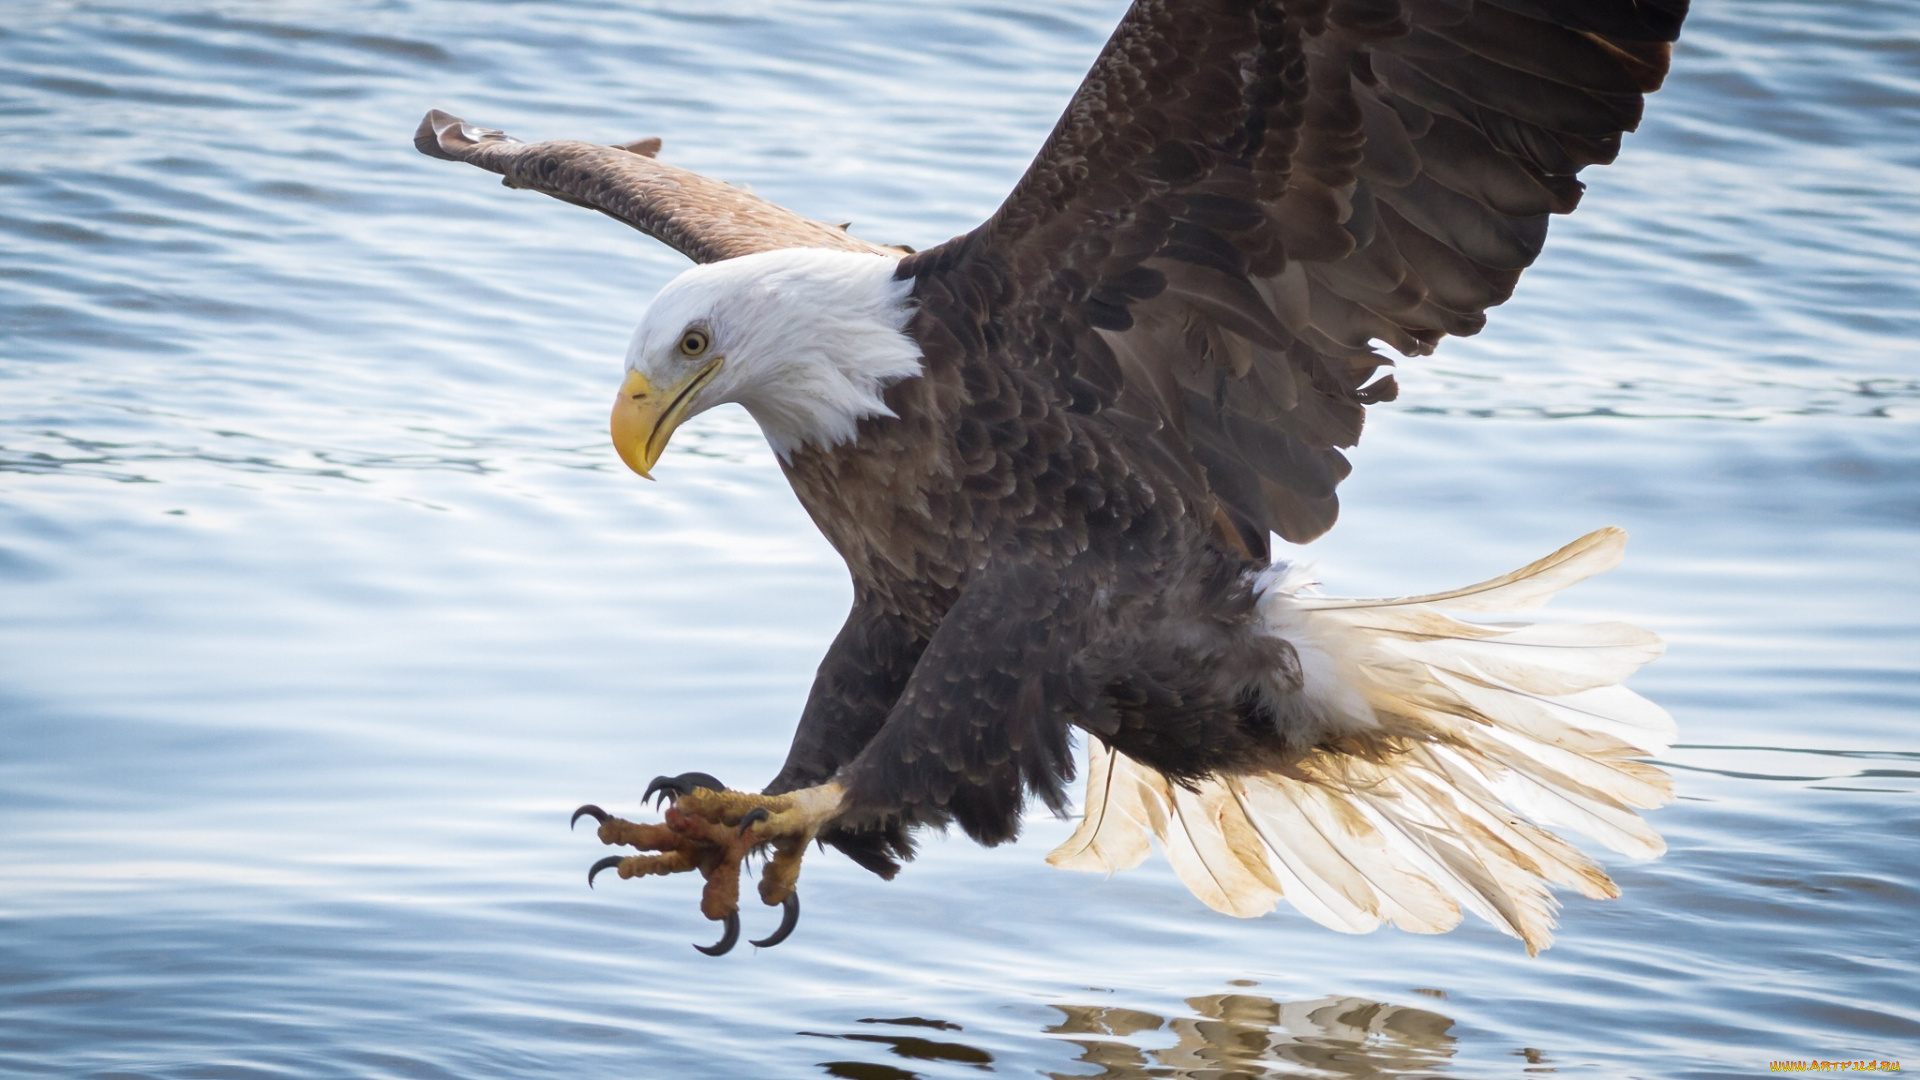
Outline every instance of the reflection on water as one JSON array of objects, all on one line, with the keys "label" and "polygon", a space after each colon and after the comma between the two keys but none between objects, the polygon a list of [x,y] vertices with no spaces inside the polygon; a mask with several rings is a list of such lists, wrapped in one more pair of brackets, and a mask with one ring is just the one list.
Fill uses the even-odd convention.
[{"label": "reflection on water", "polygon": [[[802,1031],[801,1036],[882,1045],[899,1058],[923,1062],[949,1062],[974,1066],[988,1071],[995,1058],[988,1052],[961,1042],[938,1040],[917,1036],[857,1032],[834,1034]],[[912,1077],[918,1075],[893,1065],[856,1061],[820,1062],[820,1067],[830,1075],[848,1080],[883,1080]],[[961,1025],[916,1017],[903,1017],[890,1019],[864,1018],[859,1023],[931,1028],[943,1031],[962,1031]]]},{"label": "reflection on water", "polygon": [[[1188,999],[1192,1015],[1165,1018],[1137,1009],[1102,1006],[1056,1005],[1063,1016],[1047,1033],[1063,1036],[1083,1049],[1078,1060],[1102,1068],[1100,1073],[1053,1073],[1057,1080],[1082,1077],[1116,1080],[1171,1078],[1178,1080],[1233,1080],[1297,1075],[1303,1070],[1325,1076],[1372,1080],[1430,1072],[1444,1066],[1454,1054],[1453,1020],[1428,1010],[1343,996],[1281,1003],[1252,993],[1228,993]],[[1173,1046],[1142,1046],[1142,1034],[1164,1032],[1178,1038]]]},{"label": "reflection on water", "polygon": [[[1189,1013],[1165,1016],[1144,1009],[1112,1005],[1055,1004],[1048,1007],[1059,1016],[1040,1033],[1080,1048],[1074,1061],[1099,1068],[1099,1072],[1046,1070],[1043,1074],[1058,1080],[1249,1080],[1257,1078],[1308,1075],[1356,1080],[1378,1080],[1431,1074],[1448,1066],[1456,1051],[1453,1020],[1434,1011],[1347,996],[1283,1001],[1244,991],[1187,998]],[[884,1046],[894,1057],[884,1060],[837,1060],[817,1063],[827,1075],[852,1080],[904,1080],[924,1075],[914,1069],[955,1063],[991,1072],[995,1055],[963,1041],[964,1026],[943,1020],[903,1017],[890,1019],[864,1018],[862,1024],[932,1028],[948,1034],[938,1038],[877,1032],[799,1032],[802,1036]],[[1540,1052],[1527,1049],[1528,1061],[1538,1064]]]}]

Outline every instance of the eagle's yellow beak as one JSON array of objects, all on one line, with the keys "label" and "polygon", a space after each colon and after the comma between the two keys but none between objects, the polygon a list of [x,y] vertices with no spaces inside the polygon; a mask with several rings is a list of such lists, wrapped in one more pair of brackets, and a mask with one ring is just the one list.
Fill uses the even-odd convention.
[{"label": "eagle's yellow beak", "polygon": [[637,371],[629,372],[621,387],[612,411],[610,427],[613,444],[622,460],[641,477],[652,479],[650,471],[662,454],[673,432],[685,418],[698,393],[718,371],[722,361],[716,357],[676,384],[658,389],[654,388],[646,377]]}]

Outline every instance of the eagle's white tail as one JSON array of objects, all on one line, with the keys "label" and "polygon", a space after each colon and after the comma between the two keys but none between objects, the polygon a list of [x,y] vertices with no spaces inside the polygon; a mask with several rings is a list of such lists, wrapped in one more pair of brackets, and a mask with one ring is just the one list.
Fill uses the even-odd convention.
[{"label": "eagle's white tail", "polygon": [[1593,860],[1541,826],[1576,830],[1623,854],[1646,859],[1664,852],[1664,841],[1633,812],[1671,800],[1667,774],[1637,758],[1664,751],[1676,732],[1666,711],[1616,684],[1663,651],[1657,636],[1626,624],[1476,626],[1445,612],[1510,612],[1537,607],[1563,588],[1619,564],[1626,536],[1619,529],[1602,529],[1516,572],[1468,588],[1409,599],[1349,600],[1301,596],[1298,575],[1279,567],[1262,582],[1261,609],[1273,633],[1291,642],[1300,660],[1300,685],[1280,721],[1289,733],[1310,732],[1315,748],[1278,771],[1208,778],[1189,789],[1096,742],[1091,744],[1084,821],[1047,860],[1057,867],[1109,873],[1139,865],[1156,835],[1181,881],[1214,909],[1245,918],[1270,911],[1282,895],[1313,920],[1338,930],[1364,934],[1386,920],[1406,930],[1437,934],[1459,923],[1462,905],[1525,942],[1531,954],[1549,945],[1557,905],[1546,883],[1568,886],[1593,899],[1617,896],[1617,887]]}]

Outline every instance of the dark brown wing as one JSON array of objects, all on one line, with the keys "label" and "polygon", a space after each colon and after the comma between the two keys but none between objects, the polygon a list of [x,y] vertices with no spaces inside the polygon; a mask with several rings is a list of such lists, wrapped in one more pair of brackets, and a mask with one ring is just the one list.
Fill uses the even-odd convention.
[{"label": "dark brown wing", "polygon": [[533,190],[604,213],[663,242],[700,264],[782,248],[816,247],[899,256],[903,251],[863,241],[842,228],[814,221],[723,182],[654,160],[661,141],[652,138],[618,147],[566,140],[525,143],[492,129],[478,128],[439,110],[431,110],[415,131],[415,147],[428,156],[466,162],[502,175],[506,186]]},{"label": "dark brown wing", "polygon": [[918,276],[925,325],[997,362],[1044,367],[1077,406],[1109,415],[1158,456],[1184,456],[1197,465],[1244,546],[1263,556],[1269,530],[1300,543],[1329,529],[1364,405],[1396,393],[1374,341],[1409,355],[1427,354],[1444,334],[1474,334],[1542,248],[1548,215],[1574,209],[1583,166],[1610,161],[1664,75],[1688,0],[1136,0],[1027,173],[997,212],[977,230],[905,261],[901,274]]}]

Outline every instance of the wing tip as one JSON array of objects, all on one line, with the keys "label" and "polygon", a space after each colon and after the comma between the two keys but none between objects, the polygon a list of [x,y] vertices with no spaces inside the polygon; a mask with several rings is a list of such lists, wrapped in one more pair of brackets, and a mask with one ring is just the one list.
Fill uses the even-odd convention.
[{"label": "wing tip", "polygon": [[499,130],[478,127],[438,108],[428,110],[415,131],[413,142],[418,151],[428,156],[444,160],[467,161],[478,147],[487,142],[518,142]]}]

